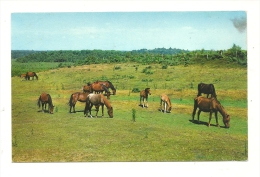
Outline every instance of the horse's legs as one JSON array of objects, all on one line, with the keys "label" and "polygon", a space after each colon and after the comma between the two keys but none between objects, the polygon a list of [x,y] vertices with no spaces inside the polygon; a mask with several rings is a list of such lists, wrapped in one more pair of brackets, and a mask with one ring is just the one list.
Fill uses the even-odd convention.
[{"label": "horse's legs", "polygon": [[164,113],[166,113],[166,110],[167,104],[165,100],[164,105]]},{"label": "horse's legs", "polygon": [[210,126],[210,124],[212,116],[212,111],[210,111],[209,119],[208,126],[209,128]]},{"label": "horse's legs", "polygon": [[217,126],[219,127],[218,119],[217,112],[217,110],[215,113],[216,125]]},{"label": "horse's legs", "polygon": [[99,109],[99,105],[97,105],[96,108],[96,117],[98,117],[97,114],[98,116]]},{"label": "horse's legs", "polygon": [[200,122],[199,118],[200,116],[201,110],[199,110],[197,114],[198,118],[198,122]]}]

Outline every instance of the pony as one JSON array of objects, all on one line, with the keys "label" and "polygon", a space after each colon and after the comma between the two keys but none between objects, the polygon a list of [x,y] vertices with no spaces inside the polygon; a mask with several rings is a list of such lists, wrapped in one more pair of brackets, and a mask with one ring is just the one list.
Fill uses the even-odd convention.
[{"label": "pony", "polygon": [[113,95],[116,95],[116,90],[112,83],[109,81],[97,81],[94,83],[98,83],[104,85],[108,90],[110,87],[111,91],[112,89]]},{"label": "pony", "polygon": [[89,112],[90,116],[91,117],[92,117],[91,112],[91,108],[92,110],[93,105],[95,105],[97,109],[96,110],[96,118],[99,110],[99,108],[100,104],[102,108],[102,116],[104,116],[104,104],[107,108],[109,117],[112,118],[113,118],[113,108],[107,98],[102,94],[94,94],[92,93],[87,96],[86,106],[85,104],[85,107],[84,114],[87,118]]},{"label": "pony", "polygon": [[[38,100],[38,105],[40,109],[40,105],[42,105],[42,112],[46,112],[44,110],[46,110],[46,104],[48,104],[48,110],[50,114],[53,114],[54,105],[53,105],[51,96],[49,96],[51,95],[44,92],[40,95],[40,96]],[[43,108],[44,106],[44,109]]]},{"label": "pony", "polygon": [[71,93],[70,99],[68,103],[69,107],[70,105],[70,111],[68,112],[72,113],[71,110],[73,107],[73,112],[76,113],[75,108],[76,102],[78,101],[82,102],[86,102],[87,98],[87,97],[89,93],[86,93],[76,92],[72,94]]},{"label": "pony", "polygon": [[105,91],[108,99],[110,99],[110,93],[109,89],[104,85],[106,84],[103,84],[98,81],[95,82],[90,85],[92,91],[96,93],[103,93],[103,91]]},{"label": "pony", "polygon": [[[160,99],[160,110],[164,112],[165,114],[166,112],[170,113],[172,108],[171,102],[169,97],[165,94],[161,94]],[[162,102],[163,104],[164,109],[162,109]]]},{"label": "pony", "polygon": [[205,112],[209,112],[210,113],[209,118],[208,126],[210,126],[211,119],[212,115],[212,113],[215,113],[216,125],[219,127],[218,119],[217,114],[219,111],[223,118],[223,122],[226,128],[229,128],[230,126],[230,115],[226,112],[224,108],[221,104],[217,99],[213,97],[214,98],[207,98],[200,96],[199,96],[194,99],[194,107],[192,115],[192,121],[194,121],[194,117],[196,113],[197,108],[199,108],[198,115],[198,120],[199,122],[199,118],[201,111]]},{"label": "pony", "polygon": [[[146,88],[146,89],[141,91],[140,94],[140,107],[141,105],[144,109],[145,106],[145,102],[146,104],[147,109],[148,107],[148,95],[151,95],[150,88]],[[144,103],[141,103],[142,102]]]},{"label": "pony", "polygon": [[207,94],[207,99],[210,93],[211,95],[211,97],[216,97],[216,94],[215,89],[213,84],[209,84],[201,83],[199,84],[198,85],[198,95],[196,96],[201,96],[201,93]]},{"label": "pony", "polygon": [[26,74],[22,74],[20,75],[21,81],[25,79],[26,81],[27,79]]},{"label": "pony", "polygon": [[26,75],[26,80],[30,80],[30,77],[32,77],[33,81],[35,76],[38,81],[38,77],[36,73],[34,72],[27,72]]}]

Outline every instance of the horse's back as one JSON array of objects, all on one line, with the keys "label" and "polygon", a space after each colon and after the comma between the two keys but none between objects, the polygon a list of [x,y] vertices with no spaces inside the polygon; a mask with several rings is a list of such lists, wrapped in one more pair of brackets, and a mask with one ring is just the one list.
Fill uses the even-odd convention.
[{"label": "horse's back", "polygon": [[212,106],[212,104],[213,98],[207,98],[200,96],[198,97],[197,97],[194,99],[195,103],[200,110],[205,112],[209,112]]},{"label": "horse's back", "polygon": [[101,94],[90,94],[87,96],[87,100],[91,102],[89,103],[95,104],[93,105],[100,104],[101,103],[101,99],[103,95]]},{"label": "horse's back", "polygon": [[44,92],[43,92],[40,97],[42,98],[40,99],[44,102],[47,102],[49,98],[49,94],[48,94]]}]

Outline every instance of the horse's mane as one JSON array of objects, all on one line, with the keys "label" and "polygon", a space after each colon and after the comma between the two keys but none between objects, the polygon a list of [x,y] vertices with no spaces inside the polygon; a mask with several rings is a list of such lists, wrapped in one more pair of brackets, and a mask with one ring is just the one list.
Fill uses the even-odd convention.
[{"label": "horse's mane", "polygon": [[115,88],[111,82],[107,80],[107,81],[111,87],[111,89],[113,89],[114,91]]}]

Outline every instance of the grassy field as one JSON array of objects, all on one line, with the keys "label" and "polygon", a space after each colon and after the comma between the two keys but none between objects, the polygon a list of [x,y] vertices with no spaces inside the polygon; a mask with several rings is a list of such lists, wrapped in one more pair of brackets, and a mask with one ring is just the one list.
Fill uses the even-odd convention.
[{"label": "grassy field", "polygon": [[[186,161],[244,161],[248,159],[247,144],[248,140],[247,111],[247,68],[222,66],[212,62],[200,65],[180,66],[170,66],[166,69],[162,69],[161,65],[142,65],[134,63],[89,65],[66,68],[61,68],[38,72],[39,80],[29,81],[23,81],[18,77],[12,77],[12,162],[97,162],[102,161],[109,162],[113,161],[120,162],[125,161],[130,162],[134,161],[147,162],[161,161],[165,162]],[[117,94],[111,96],[110,101],[114,109],[114,118],[108,118],[105,107],[105,116],[97,118],[87,118],[83,116],[84,103],[76,103],[76,113],[70,114],[68,103],[70,95],[75,92],[81,91],[83,85],[97,80],[110,80],[117,89]],[[214,83],[219,100],[231,116],[230,129],[223,128],[222,117],[219,113],[220,128],[216,127],[214,116],[211,121],[212,127],[206,127],[209,113],[201,113],[200,119],[201,123],[191,121],[191,114],[193,110],[193,100],[197,93],[197,86],[199,82]],[[54,114],[42,113],[36,104],[39,96],[43,91],[51,94],[55,106]],[[150,86],[152,95],[149,96],[149,108],[140,108],[139,103],[139,93],[131,93],[133,88],[143,89]],[[159,111],[159,96],[163,92],[170,96],[173,106],[172,112],[165,114]],[[132,119],[133,108],[136,112],[135,123]]]}]

